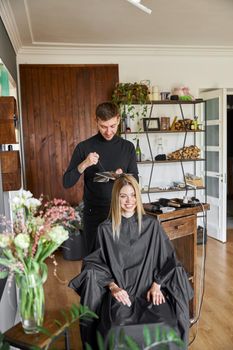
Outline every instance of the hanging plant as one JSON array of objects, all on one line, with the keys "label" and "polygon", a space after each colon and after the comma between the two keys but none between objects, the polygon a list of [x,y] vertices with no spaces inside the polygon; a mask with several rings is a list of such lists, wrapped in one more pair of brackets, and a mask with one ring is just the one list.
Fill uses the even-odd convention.
[{"label": "hanging plant", "polygon": [[119,105],[146,104],[149,100],[149,90],[147,85],[138,83],[134,82],[136,83],[118,83],[113,91],[112,100],[115,104]]},{"label": "hanging plant", "polygon": [[[140,130],[140,120],[145,117],[146,117],[147,113],[147,105],[146,105],[149,101],[149,90],[148,85],[134,82],[136,83],[118,83],[114,89],[112,97],[112,101],[121,108],[122,112],[121,114],[121,118],[124,124],[128,114],[128,116],[133,120],[137,117],[137,132],[141,131]],[[139,105],[141,106],[140,111],[136,105]]]}]

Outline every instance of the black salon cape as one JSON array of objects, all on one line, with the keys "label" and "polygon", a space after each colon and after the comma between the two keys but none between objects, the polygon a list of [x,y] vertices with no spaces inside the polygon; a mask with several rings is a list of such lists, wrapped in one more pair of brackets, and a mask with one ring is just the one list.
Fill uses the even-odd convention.
[{"label": "black salon cape", "polygon": [[[169,326],[176,330],[178,334],[187,345],[189,324],[189,301],[193,296],[193,292],[184,269],[175,257],[174,249],[169,239],[155,218],[145,215],[142,219],[142,231],[139,236],[138,230],[137,215],[130,218],[122,217],[122,222],[119,239],[114,240],[112,235],[111,220],[108,219],[98,226],[97,249],[84,259],[82,272],[69,283],[69,287],[73,288],[81,297],[80,303],[87,306],[99,316],[97,328],[105,338],[110,328],[119,325],[161,323]],[[166,303],[157,306],[146,301],[146,294],[154,281],[161,285],[161,289],[166,297]],[[125,306],[117,301],[112,296],[107,286],[112,281],[128,292],[132,303],[131,307]],[[96,331],[91,327],[81,327],[82,341],[91,343],[95,335],[89,333]]]}]

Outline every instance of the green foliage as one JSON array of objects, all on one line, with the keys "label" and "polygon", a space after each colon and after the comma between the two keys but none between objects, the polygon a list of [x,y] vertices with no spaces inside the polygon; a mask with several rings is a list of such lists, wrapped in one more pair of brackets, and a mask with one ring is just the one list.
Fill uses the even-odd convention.
[{"label": "green foliage", "polygon": [[146,326],[144,326],[143,331],[144,338],[146,346],[148,346],[152,343],[150,331],[148,327]]},{"label": "green foliage", "polygon": [[[117,341],[117,350],[148,350],[156,348],[160,350],[167,350],[170,343],[174,343],[181,349],[185,348],[185,345],[173,329],[168,329],[158,324],[152,332],[147,325],[143,327],[143,331],[144,347],[140,347],[135,340],[131,337],[125,334],[123,327],[120,331]],[[108,350],[115,350],[115,336],[112,332],[109,337],[108,344]],[[102,337],[100,333],[97,333],[98,350],[105,350],[104,346],[104,342]],[[86,346],[85,350],[93,350],[88,343],[88,347]]]},{"label": "green foliage", "polygon": [[0,279],[3,279],[7,277],[8,275],[8,270],[3,270],[1,271],[0,272]]},{"label": "green foliage", "polygon": [[[168,330],[160,325],[157,325],[153,331],[152,331],[146,326],[143,327],[143,332],[144,346],[142,349],[133,338],[125,334],[124,329],[121,329],[118,338],[118,350],[149,350],[156,347],[160,350],[167,350],[170,343],[174,343],[181,349],[185,348],[184,344],[177,334],[172,328]],[[65,320],[65,324],[57,320],[54,321],[61,331],[61,329],[65,329],[69,327],[76,321],[83,318],[97,318],[99,317],[86,306],[73,304],[68,311],[61,310],[61,314]],[[97,331],[97,336],[98,350],[105,350],[104,340],[101,334]],[[108,341],[108,350],[114,350],[115,341],[115,337],[113,333],[110,333]],[[0,333],[0,350],[9,350],[10,348],[8,344],[4,340],[4,336]],[[47,329],[39,326],[39,331],[44,334],[51,338],[51,342],[55,339]],[[90,345],[86,343],[85,346],[85,350],[93,350]],[[41,350],[37,347],[34,347],[33,350]]]},{"label": "green foliage", "polygon": [[8,343],[4,342],[4,337],[2,333],[0,331],[0,350],[9,350],[10,348]]},{"label": "green foliage", "polygon": [[[147,85],[138,83],[118,83],[115,88],[112,97],[113,102],[120,107],[122,107],[121,114],[122,121],[124,122],[128,114],[131,119],[137,119],[137,132],[141,132],[140,123],[141,119],[147,116],[148,105],[146,105],[149,101],[149,90]],[[140,106],[135,106],[138,104]]]},{"label": "green foliage", "polygon": [[135,103],[144,104],[148,102],[149,98],[149,91],[147,85],[138,83],[134,82],[136,83],[118,83],[115,88],[113,92],[112,99],[113,102],[118,105],[124,104],[125,105],[131,105]]},{"label": "green foliage", "polygon": [[104,341],[102,336],[97,330],[97,339],[98,349],[100,350],[104,350],[105,349],[104,345]]},{"label": "green foliage", "polygon": [[[78,320],[94,318],[98,318],[98,316],[86,306],[82,305],[80,305],[72,304],[71,308],[68,310],[61,309],[60,311],[61,315],[63,318],[63,322],[59,320],[54,320],[55,325],[59,328],[59,330],[65,329],[68,328]],[[49,330],[43,327],[38,327],[39,331],[44,334],[51,338],[51,342],[56,339],[56,336],[52,336],[52,335],[49,331]],[[87,350],[91,350],[91,348],[87,343],[86,348]],[[38,350],[38,348],[34,348],[33,350]]]}]

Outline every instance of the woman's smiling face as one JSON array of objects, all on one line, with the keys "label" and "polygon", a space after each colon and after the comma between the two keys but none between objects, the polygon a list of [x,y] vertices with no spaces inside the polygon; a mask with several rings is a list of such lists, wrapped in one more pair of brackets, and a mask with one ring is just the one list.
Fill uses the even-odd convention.
[{"label": "woman's smiling face", "polygon": [[126,185],[121,188],[119,196],[120,204],[122,212],[122,214],[131,215],[129,214],[133,215],[135,211],[136,205],[136,197],[134,189],[131,185]]}]

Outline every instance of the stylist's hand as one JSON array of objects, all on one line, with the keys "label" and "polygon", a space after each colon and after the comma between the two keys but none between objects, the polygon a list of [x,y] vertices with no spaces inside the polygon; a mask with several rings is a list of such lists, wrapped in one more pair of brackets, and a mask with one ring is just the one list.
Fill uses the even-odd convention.
[{"label": "stylist's hand", "polygon": [[109,287],[111,293],[114,298],[119,302],[123,303],[123,305],[127,305],[129,307],[131,306],[131,302],[128,294],[125,290],[119,287],[114,283],[111,283]]},{"label": "stylist's hand", "polygon": [[99,154],[95,152],[91,152],[91,154],[90,152],[85,160],[85,162],[87,166],[88,167],[92,165],[96,165],[98,163],[99,159]]},{"label": "stylist's hand", "polygon": [[147,300],[148,302],[152,302],[155,305],[159,305],[163,303],[165,303],[165,298],[160,289],[160,285],[154,282],[153,281],[151,288],[148,290],[147,295]]},{"label": "stylist's hand", "polygon": [[116,175],[117,173],[118,175],[123,173],[123,170],[120,168],[119,168],[115,171]]},{"label": "stylist's hand", "polygon": [[78,171],[82,174],[86,169],[87,168],[98,163],[99,157],[99,156],[96,152],[92,152],[90,153],[89,153],[85,160],[81,163],[78,166]]}]

